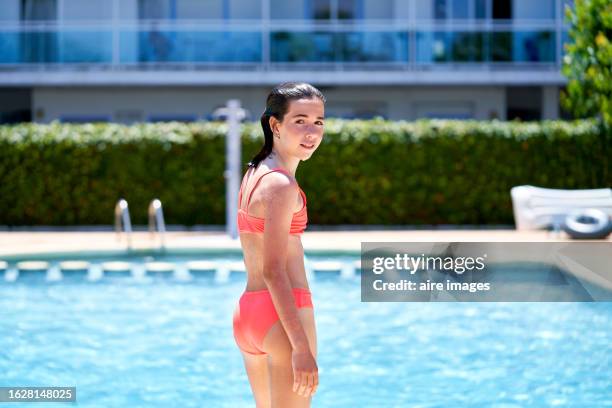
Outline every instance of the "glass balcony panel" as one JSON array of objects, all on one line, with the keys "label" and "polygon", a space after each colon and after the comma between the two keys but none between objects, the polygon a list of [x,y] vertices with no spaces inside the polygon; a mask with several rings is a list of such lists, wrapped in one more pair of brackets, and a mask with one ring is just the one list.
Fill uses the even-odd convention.
[{"label": "glass balcony panel", "polygon": [[511,62],[513,54],[512,52],[513,46],[513,37],[511,32],[494,32],[489,34],[490,36],[489,46],[490,48],[490,60],[494,62]]},{"label": "glass balcony panel", "polygon": [[19,40],[19,62],[28,63],[54,63],[58,62],[58,33],[54,31],[36,31],[30,32],[26,31],[20,33]]},{"label": "glass balcony panel", "polygon": [[66,63],[112,63],[112,32],[72,31],[62,31],[59,35],[60,43],[59,62]]},{"label": "glass balcony panel", "polygon": [[352,32],[350,33],[337,33],[337,37],[340,61],[345,62],[406,62],[408,59],[408,34],[405,32]]},{"label": "glass balcony panel", "polygon": [[404,32],[340,32],[336,33],[328,32],[274,32],[271,36],[272,50],[271,61],[276,62],[404,62],[408,60],[408,34]]},{"label": "glass balcony panel", "polygon": [[449,32],[450,54],[450,60],[453,62],[481,62],[485,60],[483,50],[484,36],[482,32]]},{"label": "glass balcony panel", "polygon": [[62,31],[36,31],[6,32],[0,33],[0,63],[10,64],[23,63],[43,64],[48,63],[112,63],[112,31],[84,31],[64,30]]},{"label": "glass balcony panel", "polygon": [[16,64],[22,62],[20,55],[20,43],[22,34],[18,32],[0,32],[0,64]]},{"label": "glass balcony panel", "polygon": [[175,31],[153,29],[148,31],[121,31],[120,36],[120,58],[122,63],[135,63],[170,62],[174,63],[189,62],[217,62],[221,63],[230,62],[261,62],[261,34],[257,32],[241,32]]},{"label": "glass balcony panel", "polygon": [[280,31],[271,33],[271,54],[270,59],[274,62],[335,62],[334,33],[326,32],[290,32]]},{"label": "glass balcony panel", "polygon": [[539,31],[537,32],[514,32],[513,34],[514,38],[513,61],[520,62],[555,62],[555,34],[551,31]]},{"label": "glass balcony panel", "polygon": [[491,61],[498,62],[555,62],[555,36],[553,31],[522,32],[494,32],[490,34]]},{"label": "glass balcony panel", "polygon": [[453,32],[435,31],[433,32],[417,32],[416,41],[417,41],[416,48],[417,53],[416,60],[419,63],[458,62],[480,62],[485,61],[484,48],[485,33],[472,31]]},{"label": "glass balcony panel", "polygon": [[417,63],[425,63],[446,62],[450,60],[450,37],[446,32],[423,31],[416,33],[416,59]]}]

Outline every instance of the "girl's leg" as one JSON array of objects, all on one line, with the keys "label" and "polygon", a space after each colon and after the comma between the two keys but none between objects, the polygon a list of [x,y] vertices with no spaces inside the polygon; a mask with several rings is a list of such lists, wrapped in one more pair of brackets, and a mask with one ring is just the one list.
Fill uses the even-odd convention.
[{"label": "girl's leg", "polygon": [[266,354],[258,355],[250,354],[242,352],[243,359],[257,408],[270,408],[270,391],[269,376],[267,358]]},{"label": "girl's leg", "polygon": [[[293,384],[292,347],[279,319],[271,328],[266,335],[263,342],[263,349],[268,355],[268,366],[270,382],[270,391],[271,407],[276,408],[280,407],[295,408],[310,407],[312,397],[305,398],[292,390]],[[304,307],[297,310],[308,340],[309,345],[314,357],[317,355],[316,334],[314,315],[313,308]]]}]

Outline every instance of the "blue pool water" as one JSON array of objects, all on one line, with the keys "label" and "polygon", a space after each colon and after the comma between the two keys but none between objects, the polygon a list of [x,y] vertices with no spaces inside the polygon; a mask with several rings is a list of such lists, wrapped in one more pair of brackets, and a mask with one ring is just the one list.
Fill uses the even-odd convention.
[{"label": "blue pool water", "polygon": [[[318,333],[320,388],[312,403],[317,407],[612,407],[612,303],[361,303],[359,278],[348,280],[333,276],[316,275],[311,284]],[[206,278],[185,282],[164,278],[137,281],[124,277],[89,282],[76,275],[53,283],[32,275],[0,284],[0,386],[77,386],[78,407],[254,407],[242,359],[232,337],[232,312],[244,286],[244,275],[234,274],[225,283]]]}]

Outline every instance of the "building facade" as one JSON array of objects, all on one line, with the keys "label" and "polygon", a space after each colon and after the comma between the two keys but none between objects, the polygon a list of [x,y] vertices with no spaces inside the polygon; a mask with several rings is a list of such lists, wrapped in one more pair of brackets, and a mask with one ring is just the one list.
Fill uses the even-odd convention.
[{"label": "building facade", "polygon": [[29,120],[44,123],[56,120],[67,122],[108,121],[123,123],[210,119],[213,111],[230,99],[239,99],[254,120],[263,112],[265,97],[272,85],[291,80],[312,82],[327,95],[326,116],[353,118],[385,117],[391,119],[445,118],[480,119],[559,119],[559,91],[566,82],[560,71],[568,27],[564,20],[564,8],[573,6],[569,0],[0,0],[0,122],[7,123]]}]

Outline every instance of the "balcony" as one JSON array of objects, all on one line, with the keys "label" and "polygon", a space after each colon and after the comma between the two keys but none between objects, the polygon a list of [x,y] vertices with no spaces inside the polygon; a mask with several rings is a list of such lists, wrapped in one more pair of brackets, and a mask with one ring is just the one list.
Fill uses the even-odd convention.
[{"label": "balcony", "polygon": [[[118,21],[109,22],[42,22],[0,27],[0,71],[4,72],[1,84],[140,84],[159,84],[167,80],[169,84],[240,83],[246,84],[273,83],[282,79],[284,74],[291,80],[297,71],[318,83],[326,81],[316,74],[327,73],[337,76],[328,81],[363,83],[374,79],[379,83],[437,83],[448,81],[457,83],[504,82],[514,72],[521,72],[525,83],[543,82],[561,83],[560,67],[563,43],[568,39],[566,29],[558,22],[544,22],[520,24],[489,24],[459,21],[440,23],[396,20],[391,23],[372,21],[350,22],[322,22],[310,20],[288,21],[281,20],[191,21]],[[370,72],[391,72],[389,77],[372,78]],[[450,79],[443,74],[453,71]],[[37,76],[41,71],[51,75]],[[210,72],[205,76],[200,75],[202,71]],[[422,73],[433,73],[428,78]]]}]

